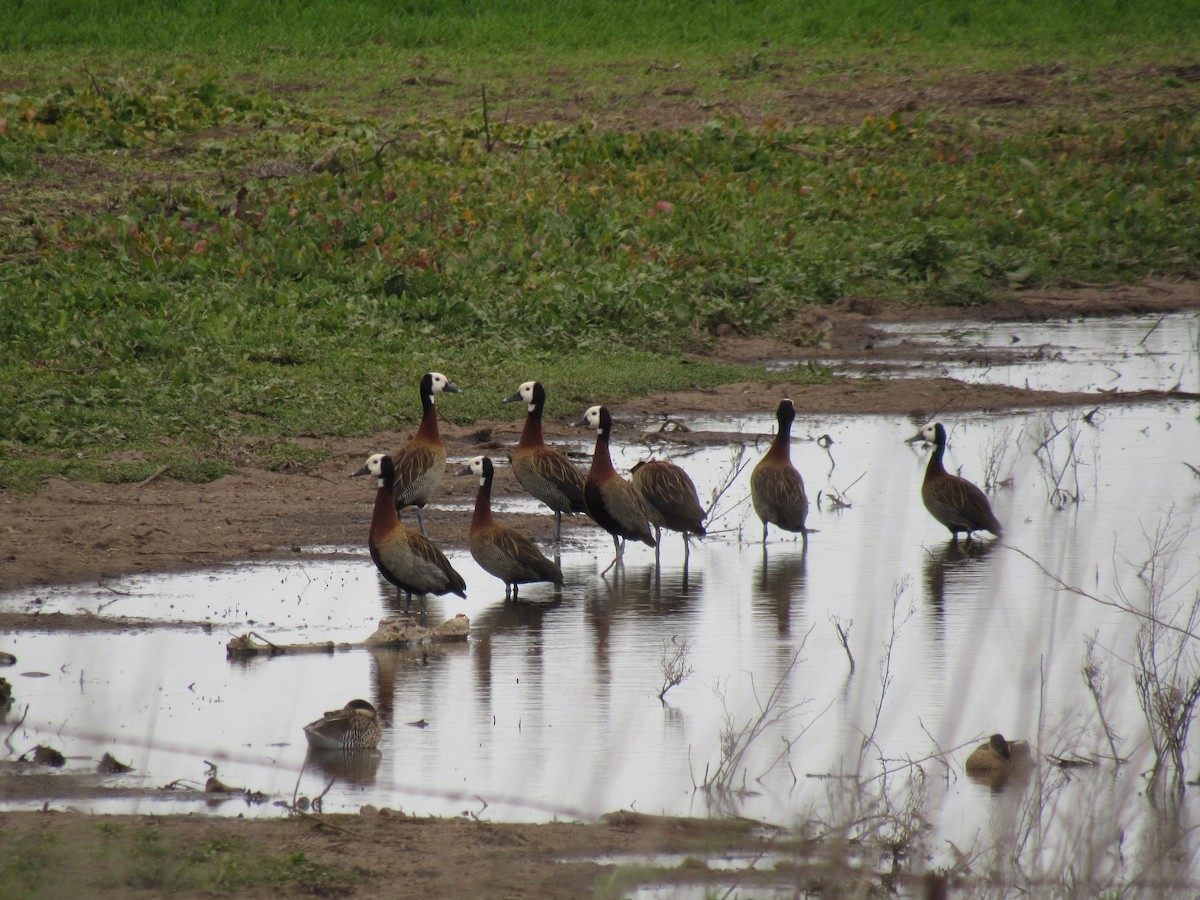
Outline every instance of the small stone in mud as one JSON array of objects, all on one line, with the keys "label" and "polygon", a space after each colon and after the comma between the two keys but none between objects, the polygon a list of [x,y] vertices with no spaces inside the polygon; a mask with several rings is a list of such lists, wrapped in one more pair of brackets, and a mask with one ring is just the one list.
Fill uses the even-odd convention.
[{"label": "small stone in mud", "polygon": [[65,758],[63,754],[53,748],[43,745],[38,745],[33,750],[33,762],[36,764],[59,768],[65,766]]},{"label": "small stone in mud", "polygon": [[96,767],[99,774],[119,774],[132,771],[132,766],[120,762],[106,752]]},{"label": "small stone in mud", "polygon": [[6,666],[4,667],[15,665],[17,661],[17,657],[10,653],[0,651],[0,666]]}]

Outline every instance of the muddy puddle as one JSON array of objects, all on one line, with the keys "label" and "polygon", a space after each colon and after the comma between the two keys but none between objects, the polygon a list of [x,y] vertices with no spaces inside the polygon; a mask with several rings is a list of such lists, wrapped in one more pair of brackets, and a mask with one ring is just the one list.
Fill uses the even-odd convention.
[{"label": "muddy puddle", "polygon": [[[1194,313],[1176,313],[1158,316],[1127,316],[1104,319],[1059,320],[1035,323],[897,323],[886,326],[884,338],[875,344],[872,361],[850,359],[831,362],[836,367],[863,368],[869,375],[898,377],[950,377],[971,384],[992,384],[1059,392],[1098,392],[1155,390],[1200,392],[1200,316]],[[906,359],[890,364],[879,362],[878,355],[904,347]],[[914,351],[920,362],[910,361]],[[780,368],[791,364],[780,360]]]},{"label": "muddy puddle", "polygon": [[[198,790],[72,800],[69,805],[99,812],[172,812],[199,808],[229,814],[279,814],[274,802],[322,794],[325,811],[352,811],[367,803],[413,812],[519,821],[595,816],[614,809],[681,815],[738,814],[786,825],[837,820],[847,810],[846,773],[886,771],[900,785],[918,768],[940,848],[986,846],[1007,820],[996,811],[1026,799],[1035,785],[1055,800],[1044,813],[1046,854],[1066,853],[1080,835],[1143,829],[1149,748],[1133,677],[1139,618],[1111,603],[1144,604],[1147,560],[1155,557],[1170,609],[1192,604],[1200,581],[1200,479],[1184,463],[1200,466],[1198,405],[1181,401],[952,417],[947,467],[981,483],[996,481],[994,505],[1007,530],[1003,540],[954,545],[921,505],[919,487],[929,449],[904,444],[917,425],[900,416],[798,417],[793,454],[814,505],[808,544],[774,533],[766,548],[748,500],[749,470],[766,446],[662,443],[654,449],[689,469],[705,502],[721,489],[707,539],[694,541],[686,568],[680,536],[666,534],[660,551],[630,545],[623,566],[601,578],[613,551],[609,536],[579,520],[567,523],[560,555],[566,586],[527,586],[520,605],[504,604],[504,587],[477,567],[456,535],[435,534],[467,581],[467,599],[429,598],[430,623],[464,612],[473,624],[469,642],[400,650],[361,649],[244,660],[226,659],[228,638],[252,630],[272,642],[361,641],[397,606],[362,548],[333,548],[313,562],[235,566],[209,572],[124,579],[101,587],[40,589],[0,595],[0,610],[77,612],[152,620],[114,631],[27,633],[3,638],[18,664],[2,670],[17,698],[7,723],[15,753],[48,742],[68,755],[64,773],[91,771],[105,751],[135,768],[105,783],[125,787],[201,786],[214,763],[223,782],[261,792],[265,802],[206,798]],[[302,725],[358,695],[377,705],[386,727],[379,754],[353,762],[307,759]],[[963,774],[966,753],[993,732],[1032,741],[1039,761],[1033,777],[1004,791]],[[1107,676],[1104,716],[1131,762],[1115,772],[1096,706],[1081,675],[1089,641]],[[774,417],[768,414],[692,422],[715,432],[770,433]],[[731,737],[765,722],[726,777]],[[659,701],[667,662],[680,649],[686,676]],[[642,443],[613,447],[622,472],[649,452]],[[1094,767],[1058,770],[1051,756],[1101,761]],[[636,422],[614,440],[640,435]]]}]

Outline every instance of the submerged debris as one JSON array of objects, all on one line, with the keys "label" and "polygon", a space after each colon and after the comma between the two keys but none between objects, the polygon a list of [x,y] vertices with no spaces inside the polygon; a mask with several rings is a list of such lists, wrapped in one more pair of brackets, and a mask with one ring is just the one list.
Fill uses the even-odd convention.
[{"label": "submerged debris", "polygon": [[417,624],[412,618],[388,617],[380,620],[377,630],[364,642],[366,646],[402,646],[426,642],[443,642],[467,639],[470,629],[468,617],[461,613],[431,629]]},{"label": "submerged debris", "polygon": [[424,627],[409,617],[388,617],[380,620],[376,631],[362,642],[339,643],[327,642],[300,644],[274,644],[254,632],[236,636],[227,643],[227,657],[239,657],[259,655],[275,656],[290,653],[315,652],[326,652],[363,647],[398,646],[466,640],[469,635],[470,627],[468,617],[461,613],[433,628]]},{"label": "submerged debris", "polygon": [[220,793],[237,794],[246,792],[244,788],[227,785],[214,775],[209,777],[205,784],[205,793]]},{"label": "submerged debris", "polygon": [[[227,657],[248,656],[263,654],[274,656],[290,653],[307,652],[321,652],[332,653],[338,646],[332,641],[313,643],[289,644],[276,644],[266,640],[255,632],[251,632],[236,636],[227,643]],[[261,642],[256,642],[253,638],[258,638]]]}]

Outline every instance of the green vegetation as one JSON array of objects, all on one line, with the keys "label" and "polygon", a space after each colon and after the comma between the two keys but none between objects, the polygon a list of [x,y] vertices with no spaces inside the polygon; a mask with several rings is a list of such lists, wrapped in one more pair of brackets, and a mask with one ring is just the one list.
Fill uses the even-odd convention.
[{"label": "green vegetation", "polygon": [[[973,304],[1011,287],[1060,280],[1130,280],[1156,271],[1194,272],[1200,248],[1198,125],[1189,79],[1150,65],[1200,26],[1160,6],[1051,4],[1037,9],[929,4],[901,23],[891,5],[708,4],[705,16],[664,4],[522,4],[314,4],[102,2],[18,4],[0,36],[0,47],[25,73],[0,85],[0,490],[32,488],[44,474],[138,481],[165,464],[176,478],[213,479],[242,461],[281,467],[312,463],[314,454],[291,440],[300,434],[366,435],[416,421],[416,379],[429,368],[443,371],[468,392],[442,407],[456,422],[520,414],[495,402],[530,376],[553,385],[551,415],[648,391],[773,376],[691,357],[723,332],[766,333],[807,306],[863,294],[897,302]],[[1106,118],[1104,88],[1087,94],[1085,107],[1052,120],[926,111],[797,126],[786,85],[820,89],[944,76],[946,43],[977,48],[979,64],[1005,70],[1073,53],[1082,62],[1062,69],[1062,89],[1086,87],[1088,59],[1138,56],[1145,63],[1130,83],[1156,96],[1136,117]],[[667,130],[637,116],[638,97],[711,91],[712,113]],[[627,123],[556,120],[556,105],[576,103]],[[737,97],[778,113],[750,122],[735,114]],[[480,86],[496,97],[485,120]]]},{"label": "green vegetation", "polygon": [[354,873],[311,860],[302,851],[280,856],[261,850],[245,839],[223,836],[192,842],[180,834],[168,839],[153,828],[83,821],[67,841],[58,833],[43,835],[27,832],[10,837],[0,867],[0,896],[33,898],[87,895],[96,892],[148,892],[157,896],[177,894],[181,892],[232,895],[261,885],[291,894],[342,896],[352,893],[361,879]]},{"label": "green vegetation", "polygon": [[952,0],[900,5],[883,0],[856,0],[852,2],[773,0],[752,3],[724,0],[681,5],[677,0],[530,0],[502,5],[481,0],[327,0],[275,0],[271,2],[194,0],[121,0],[28,0],[9,5],[0,51],[27,51],[102,48],[127,52],[167,51],[177,48],[206,52],[254,53],[262,51],[354,55],[370,44],[393,51],[443,49],[483,56],[530,52],[570,53],[590,48],[619,53],[694,47],[709,51],[763,43],[847,42],[880,44],[909,41],[960,46],[1090,46],[1120,38],[1137,42],[1195,39],[1200,28],[1186,3],[1156,1],[1138,4],[1109,0],[1086,3],[1058,0],[1033,5],[1017,0],[1003,0],[981,5]]}]

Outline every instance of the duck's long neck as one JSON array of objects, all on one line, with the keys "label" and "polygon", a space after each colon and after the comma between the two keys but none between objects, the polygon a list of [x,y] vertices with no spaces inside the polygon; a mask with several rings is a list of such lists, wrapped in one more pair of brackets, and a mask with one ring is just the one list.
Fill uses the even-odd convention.
[{"label": "duck's long neck", "polygon": [[435,403],[432,395],[427,394],[422,396],[423,416],[415,438],[434,443],[440,442],[440,435],[438,425],[438,420]]},{"label": "duck's long neck", "polygon": [[477,494],[474,512],[470,528],[471,532],[491,526],[493,522],[490,502],[492,483],[492,478],[483,478],[481,482]]},{"label": "duck's long neck", "polygon": [[943,459],[945,448],[945,443],[936,443],[934,451],[927,465],[925,476],[926,481],[945,474],[945,470],[943,464]]},{"label": "duck's long neck", "polygon": [[370,529],[372,535],[379,534],[391,529],[399,523],[393,495],[394,480],[380,478],[375,500]]},{"label": "duck's long neck", "polygon": [[790,435],[791,427],[790,423],[782,424],[780,429],[775,437],[767,454],[774,460],[788,460],[790,457]]},{"label": "duck's long neck", "polygon": [[591,467],[592,473],[598,475],[606,473],[616,473],[612,461],[610,451],[610,435],[608,430],[598,431]]},{"label": "duck's long neck", "polygon": [[544,443],[542,425],[542,416],[543,408],[541,404],[534,404],[528,411],[520,439],[517,446],[518,449],[540,446]]}]

